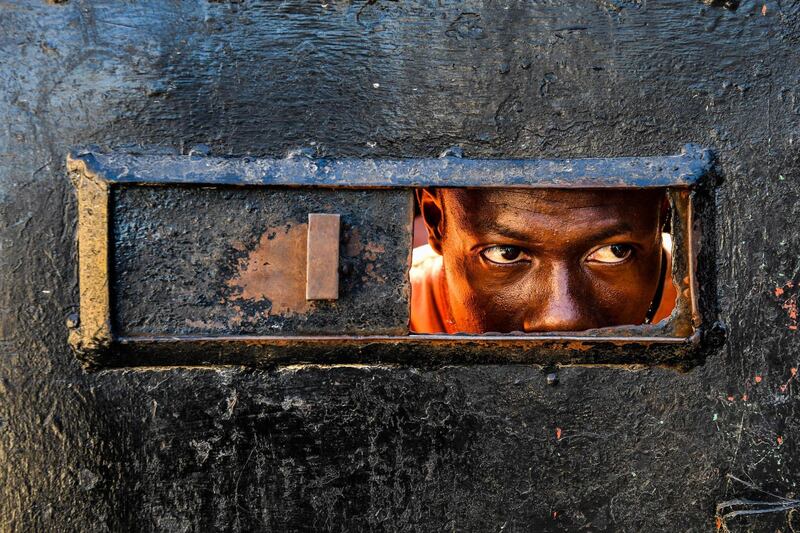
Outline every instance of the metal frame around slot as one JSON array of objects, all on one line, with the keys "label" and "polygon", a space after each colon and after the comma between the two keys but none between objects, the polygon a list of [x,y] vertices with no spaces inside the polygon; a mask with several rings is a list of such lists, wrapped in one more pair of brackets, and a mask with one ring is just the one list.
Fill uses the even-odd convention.
[{"label": "metal frame around slot", "polygon": [[[688,144],[679,155],[670,156],[563,160],[480,160],[459,158],[376,160],[352,159],[324,160],[295,157],[283,159],[234,159],[185,156],[103,154],[75,151],[68,156],[67,167],[77,191],[80,316],[70,331],[70,344],[89,366],[104,366],[321,363],[392,363],[422,365],[488,363],[653,365],[687,365],[694,361],[712,322],[711,310],[702,310],[699,303],[700,285],[698,270],[713,267],[698,264],[702,242],[701,223],[713,214],[698,212],[697,196],[714,184],[714,165],[711,152]],[[672,276],[680,297],[671,318],[654,325],[624,326],[586,331],[539,334],[350,336],[156,336],[116,337],[113,332],[110,303],[110,191],[116,186],[260,186],[338,188],[355,189],[437,187],[550,188],[669,188],[673,212],[674,259]]]}]

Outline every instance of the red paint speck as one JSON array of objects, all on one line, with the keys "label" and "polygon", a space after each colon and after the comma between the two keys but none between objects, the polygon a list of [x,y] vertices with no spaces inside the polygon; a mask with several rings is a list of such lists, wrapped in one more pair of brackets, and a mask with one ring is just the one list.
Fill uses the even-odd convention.
[{"label": "red paint speck", "polygon": [[762,377],[758,375],[754,378],[755,383],[761,383],[762,379]]},{"label": "red paint speck", "polygon": [[778,445],[782,445],[783,441],[783,438],[780,436],[778,436],[776,440],[778,444]]},{"label": "red paint speck", "polygon": [[[789,329],[794,331],[798,329],[798,317],[800,317],[800,311],[798,308],[798,294],[793,294],[784,300],[781,307],[786,311],[790,322],[788,326]],[[782,299],[785,295],[787,289],[792,289],[795,285],[795,283],[789,280],[783,287],[776,287],[774,291],[775,296]]]},{"label": "red paint speck", "polygon": [[557,440],[560,440],[562,435],[562,431],[561,428],[557,427],[556,428],[556,436]]}]

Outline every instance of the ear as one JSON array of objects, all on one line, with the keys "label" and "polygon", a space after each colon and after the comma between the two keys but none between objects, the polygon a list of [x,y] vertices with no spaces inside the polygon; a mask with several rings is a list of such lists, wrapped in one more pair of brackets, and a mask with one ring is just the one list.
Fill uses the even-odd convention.
[{"label": "ear", "polygon": [[438,254],[442,255],[442,241],[444,230],[444,212],[442,202],[442,196],[438,189],[428,189],[424,188],[416,190],[417,199],[421,214],[428,232],[428,242],[432,249]]}]

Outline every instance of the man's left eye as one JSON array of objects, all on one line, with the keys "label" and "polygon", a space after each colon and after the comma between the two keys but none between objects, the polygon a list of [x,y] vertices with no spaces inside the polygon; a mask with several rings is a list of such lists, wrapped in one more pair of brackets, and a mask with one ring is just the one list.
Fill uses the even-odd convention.
[{"label": "man's left eye", "polygon": [[587,261],[605,264],[615,264],[623,262],[630,257],[633,251],[632,246],[624,244],[616,244],[605,246],[596,250],[587,257]]},{"label": "man's left eye", "polygon": [[500,264],[510,264],[522,262],[529,258],[523,249],[516,246],[504,245],[496,245],[485,249],[480,254],[487,260],[493,263]]}]

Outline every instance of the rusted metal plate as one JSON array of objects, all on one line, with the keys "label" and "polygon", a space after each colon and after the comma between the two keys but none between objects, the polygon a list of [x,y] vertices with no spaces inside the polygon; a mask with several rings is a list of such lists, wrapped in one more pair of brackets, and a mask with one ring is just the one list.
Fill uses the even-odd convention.
[{"label": "rusted metal plate", "polygon": [[[409,190],[327,190],[270,188],[120,186],[112,190],[112,312],[115,334],[123,336],[158,335],[211,335],[390,334],[407,334],[410,292],[407,271],[410,260],[412,200]],[[310,212],[339,212],[343,241],[326,245],[325,276],[330,275],[331,257],[341,256],[342,271],[338,300],[308,300],[306,290],[308,218]]]},{"label": "rusted metal plate", "polygon": [[339,254],[340,216],[336,214],[329,214],[313,213],[308,215],[306,297],[307,300],[337,300],[339,291]]}]

